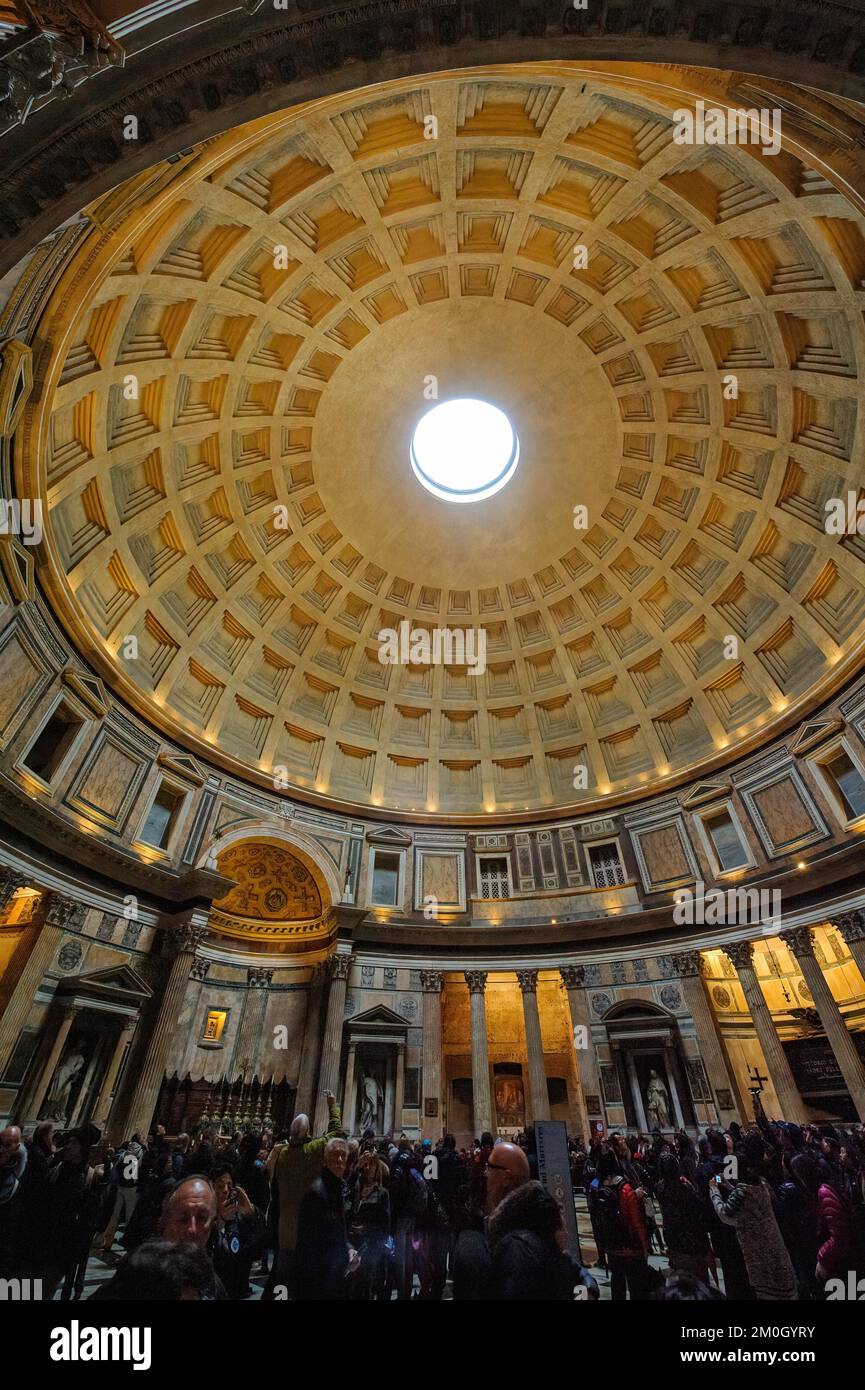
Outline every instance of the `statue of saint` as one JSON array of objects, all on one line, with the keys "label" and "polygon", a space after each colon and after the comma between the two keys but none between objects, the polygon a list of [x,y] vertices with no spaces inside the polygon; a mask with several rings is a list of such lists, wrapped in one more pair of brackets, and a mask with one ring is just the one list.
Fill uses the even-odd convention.
[{"label": "statue of saint", "polygon": [[669,1098],[667,1089],[657,1070],[651,1069],[646,1090],[646,1108],[648,1121],[651,1128],[665,1129],[670,1127]]},{"label": "statue of saint", "polygon": [[84,1068],[85,1060],[80,1047],[76,1045],[70,1053],[60,1062],[55,1071],[41,1117],[62,1123],[66,1123],[72,1089],[76,1079]]},{"label": "statue of saint", "polygon": [[370,1127],[378,1133],[378,1118],[379,1108],[383,1103],[383,1094],[381,1086],[376,1077],[370,1074],[363,1074],[360,1080],[361,1108],[359,1126],[361,1133]]}]

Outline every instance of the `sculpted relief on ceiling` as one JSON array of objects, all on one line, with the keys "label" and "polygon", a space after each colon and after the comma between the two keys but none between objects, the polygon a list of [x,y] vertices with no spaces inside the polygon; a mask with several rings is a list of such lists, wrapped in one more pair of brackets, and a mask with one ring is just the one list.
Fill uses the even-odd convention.
[{"label": "sculpted relief on ceiling", "polygon": [[219,872],[236,881],[236,886],[216,906],[218,912],[231,916],[269,922],[284,921],[308,921],[321,918],[322,902],[316,883],[305,865],[282,847],[258,843],[242,843],[228,848],[218,859]]},{"label": "sculpted relief on ceiling", "polygon": [[[449,815],[585,807],[680,780],[770,738],[859,666],[865,629],[865,550],[859,537],[826,534],[825,502],[860,486],[862,468],[861,375],[865,361],[865,218],[801,142],[770,157],[754,146],[684,147],[674,141],[672,111],[698,73],[658,69],[651,84],[631,66],[535,64],[390,83],[271,116],[206,144],[191,162],[139,184],[101,209],[40,325],[39,393],[20,434],[21,493],[48,501],[42,580],[69,628],[126,699],[201,755],[271,786],[360,806]],[[520,467],[507,487],[485,502],[455,508],[421,490],[409,466],[409,444],[431,376],[441,397],[475,394],[505,407],[520,436]],[[402,624],[485,630],[485,667],[380,664],[377,633]],[[828,137],[815,120],[815,147],[843,148],[848,172],[861,158],[847,113]],[[287,884],[258,860],[274,893]],[[262,895],[244,864],[242,892]]]}]

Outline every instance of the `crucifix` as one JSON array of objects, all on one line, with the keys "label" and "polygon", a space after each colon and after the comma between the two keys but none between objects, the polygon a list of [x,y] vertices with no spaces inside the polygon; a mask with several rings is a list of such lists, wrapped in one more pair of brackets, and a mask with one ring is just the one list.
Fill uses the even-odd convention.
[{"label": "crucifix", "polygon": [[749,1067],[749,1080],[752,1084],[749,1087],[749,1092],[752,1097],[755,1119],[759,1122],[762,1108],[761,1097],[764,1084],[770,1078],[761,1074],[757,1065]]}]

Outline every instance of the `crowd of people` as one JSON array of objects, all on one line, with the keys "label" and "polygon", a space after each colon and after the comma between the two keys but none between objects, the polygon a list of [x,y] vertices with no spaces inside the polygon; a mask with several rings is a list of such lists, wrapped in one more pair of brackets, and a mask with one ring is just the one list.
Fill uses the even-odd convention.
[{"label": "crowd of people", "polygon": [[697,1144],[685,1133],[639,1140],[613,1134],[586,1155],[575,1155],[574,1167],[585,1193],[600,1265],[609,1271],[612,1299],[650,1297],[662,1277],[648,1258],[653,1250],[666,1255],[670,1271],[693,1280],[710,1297],[780,1301],[821,1299],[836,1296],[852,1272],[865,1268],[865,1131],[767,1120],[758,1108],[757,1122],[745,1129],[733,1123],[726,1132],[710,1127]]},{"label": "crowd of people", "polygon": [[93,1256],[111,1271],[89,1296],[96,1299],[241,1300],[252,1297],[254,1273],[267,1300],[440,1300],[448,1293],[456,1300],[596,1300],[607,1281],[611,1298],[811,1300],[832,1297],[831,1288],[865,1266],[865,1131],[768,1121],[761,1111],[753,1126],[709,1129],[697,1143],[687,1135],[598,1136],[589,1149],[578,1139],[569,1140],[573,1197],[584,1194],[595,1247],[594,1274],[568,1247],[562,1210],[538,1178],[537,1154],[531,1129],[506,1142],[487,1133],[462,1150],[450,1134],[440,1140],[345,1136],[336,1099],[328,1092],[329,1120],[324,1135],[312,1134],[308,1115],[296,1115],[286,1136],[250,1133],[219,1140],[208,1134],[168,1138],[160,1126],[145,1141],[136,1134],[112,1150],[92,1125],[57,1134],[49,1123],[40,1125],[26,1143],[15,1125],[0,1132],[0,1277],[38,1280],[42,1298],[80,1299]]}]

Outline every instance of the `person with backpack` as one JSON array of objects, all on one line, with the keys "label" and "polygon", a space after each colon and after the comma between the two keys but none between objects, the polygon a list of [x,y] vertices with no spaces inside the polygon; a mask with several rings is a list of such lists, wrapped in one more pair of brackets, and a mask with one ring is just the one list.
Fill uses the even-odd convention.
[{"label": "person with backpack", "polygon": [[643,1204],[627,1181],[622,1177],[615,1154],[605,1148],[598,1157],[598,1177],[600,1184],[597,1199],[597,1223],[609,1264],[611,1279],[611,1297],[613,1301],[624,1301],[630,1293],[631,1300],[647,1297],[651,1287],[652,1273],[648,1260],[649,1245]]},{"label": "person with backpack", "polygon": [[714,1259],[709,1239],[705,1209],[701,1198],[687,1172],[683,1172],[678,1157],[670,1151],[660,1154],[658,1166],[659,1177],[656,1192],[662,1215],[664,1235],[671,1270],[687,1273],[708,1285],[710,1269],[714,1267]]}]

